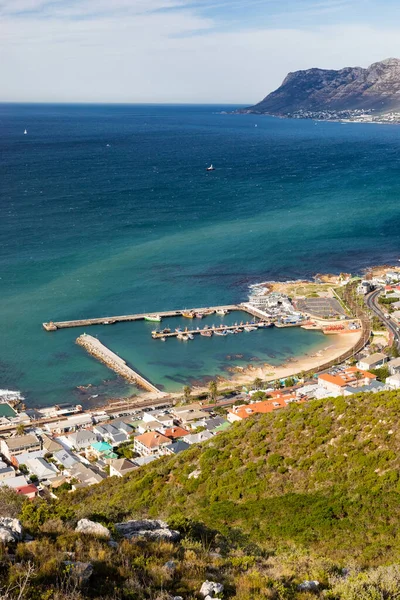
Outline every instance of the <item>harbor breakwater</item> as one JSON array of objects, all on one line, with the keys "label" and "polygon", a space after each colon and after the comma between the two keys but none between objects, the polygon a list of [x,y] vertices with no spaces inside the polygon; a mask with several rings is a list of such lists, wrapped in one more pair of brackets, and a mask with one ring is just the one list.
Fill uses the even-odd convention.
[{"label": "harbor breakwater", "polygon": [[158,389],[156,386],[128,366],[124,360],[101,343],[98,339],[86,334],[83,334],[77,338],[76,343],[84,348],[89,353],[127,381],[141,387],[147,391],[157,394],[159,396],[165,396],[166,394]]}]

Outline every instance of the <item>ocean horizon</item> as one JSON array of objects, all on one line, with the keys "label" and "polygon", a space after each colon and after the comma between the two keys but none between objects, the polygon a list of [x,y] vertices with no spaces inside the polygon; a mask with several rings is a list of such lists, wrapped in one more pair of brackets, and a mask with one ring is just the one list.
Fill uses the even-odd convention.
[{"label": "ocean horizon", "polygon": [[[246,300],[249,286],[260,281],[310,278],[318,272],[360,272],[370,264],[397,263],[399,258],[400,130],[394,125],[348,124],[280,119],[265,116],[225,114],[239,105],[76,104],[0,103],[1,188],[0,301],[0,388],[20,389],[29,405],[43,405],[66,401],[89,402],[92,394],[103,400],[136,391],[73,343],[82,331],[74,329],[49,333],[44,331],[41,322],[234,303]],[[226,373],[229,367],[259,361],[278,364],[302,353],[311,353],[326,343],[318,332],[272,330],[212,340],[196,340],[184,347],[173,339],[162,345],[152,340],[144,323],[89,328],[87,332],[104,340],[156,384],[170,391]],[[92,384],[90,393],[76,388]],[[205,172],[211,162],[216,171]]]}]

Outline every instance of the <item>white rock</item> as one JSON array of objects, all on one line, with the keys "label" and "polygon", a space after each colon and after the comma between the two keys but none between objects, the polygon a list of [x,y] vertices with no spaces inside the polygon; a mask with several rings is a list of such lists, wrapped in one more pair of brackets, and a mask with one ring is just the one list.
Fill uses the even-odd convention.
[{"label": "white rock", "polygon": [[136,537],[145,537],[149,539],[161,539],[171,541],[177,541],[180,537],[180,533],[177,531],[169,529],[166,522],[159,520],[131,520],[126,522],[118,523],[115,526],[116,530],[124,537],[128,539]]},{"label": "white rock", "polygon": [[206,580],[202,585],[200,590],[200,594],[206,599],[207,597],[212,598],[210,599],[217,597],[215,596],[223,592],[224,587],[222,584],[215,582]]},{"label": "white rock", "polygon": [[0,542],[7,543],[16,541],[20,541],[23,537],[23,529],[21,524],[19,520],[6,517],[2,517],[0,520]]},{"label": "white rock", "polygon": [[78,523],[75,531],[81,533],[109,539],[110,537],[110,531],[104,526],[99,523],[94,522],[88,519],[81,519]]},{"label": "white rock", "polygon": [[317,591],[319,588],[319,582],[315,580],[313,580],[309,581],[307,580],[298,585],[298,589],[302,591]]}]

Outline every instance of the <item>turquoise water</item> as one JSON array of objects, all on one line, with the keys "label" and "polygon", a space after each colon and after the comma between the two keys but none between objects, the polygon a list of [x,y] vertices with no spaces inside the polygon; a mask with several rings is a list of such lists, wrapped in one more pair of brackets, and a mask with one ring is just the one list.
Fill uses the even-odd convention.
[{"label": "turquoise water", "polygon": [[[1,183],[0,306],[0,386],[21,389],[31,404],[46,404],[79,398],[75,386],[94,383],[101,399],[132,390],[73,343],[80,330],[45,333],[40,324],[45,321],[238,302],[246,298],[249,284],[260,280],[305,277],[323,271],[360,270],[368,264],[398,261],[399,254],[400,130],[396,126],[350,125],[283,120],[257,116],[217,114],[228,107],[194,106],[79,106],[1,105],[0,110]],[[233,354],[269,362],[304,352],[313,352],[323,341],[316,332],[271,330],[226,338],[196,340],[187,344],[153,342],[143,323],[89,329],[155,382],[173,390],[188,379],[197,380],[225,372]],[[211,161],[217,168],[210,174],[204,170]]]}]

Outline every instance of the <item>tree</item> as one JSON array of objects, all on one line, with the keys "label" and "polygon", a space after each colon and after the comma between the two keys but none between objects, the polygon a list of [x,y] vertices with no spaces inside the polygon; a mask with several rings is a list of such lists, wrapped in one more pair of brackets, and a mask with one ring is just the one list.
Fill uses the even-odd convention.
[{"label": "tree", "polygon": [[13,489],[5,486],[1,486],[0,489],[0,517],[7,517],[16,518],[19,514],[26,499],[21,495],[17,494]]},{"label": "tree", "polygon": [[362,373],[361,373],[358,371],[357,370],[354,374],[354,376],[357,382],[359,382],[363,377]]},{"label": "tree", "polygon": [[282,388],[281,383],[279,379],[275,381],[273,385],[275,390],[277,390],[281,388],[281,386]]},{"label": "tree", "polygon": [[24,435],[25,431],[25,427],[24,424],[21,423],[17,425],[16,431],[17,435]]},{"label": "tree", "polygon": [[258,377],[254,380],[253,386],[255,390],[260,390],[262,388],[263,384],[262,380]]},{"label": "tree", "polygon": [[188,402],[190,399],[192,390],[190,386],[189,385],[185,385],[183,389],[183,395],[186,402]]},{"label": "tree", "polygon": [[295,385],[295,381],[293,377],[288,377],[285,381],[285,387],[291,387]]},{"label": "tree", "polygon": [[209,391],[209,396],[210,400],[215,401],[218,391],[217,387],[217,383],[215,380],[211,380],[209,383],[208,389]]}]

